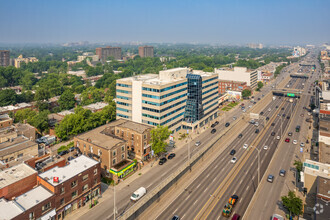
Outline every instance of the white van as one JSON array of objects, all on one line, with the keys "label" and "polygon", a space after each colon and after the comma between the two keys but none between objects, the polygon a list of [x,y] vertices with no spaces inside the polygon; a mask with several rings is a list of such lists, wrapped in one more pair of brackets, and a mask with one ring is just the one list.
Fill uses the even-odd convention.
[{"label": "white van", "polygon": [[142,187],[141,187],[135,191],[132,195],[130,199],[133,201],[137,201],[138,200],[146,194],[146,188]]}]

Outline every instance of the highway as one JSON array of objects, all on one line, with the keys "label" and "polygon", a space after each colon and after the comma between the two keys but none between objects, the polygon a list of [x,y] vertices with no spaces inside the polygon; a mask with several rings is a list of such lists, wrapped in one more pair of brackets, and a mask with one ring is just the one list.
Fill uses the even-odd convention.
[{"label": "highway", "polygon": [[[230,196],[236,192],[240,196],[239,188],[244,191],[247,188],[240,187],[244,180],[246,186],[250,183],[252,184],[251,189],[256,187],[253,178],[256,178],[255,166],[257,151],[252,152],[251,156],[246,164],[251,164],[249,168],[245,167],[237,176],[238,179],[232,180],[234,184],[225,191],[223,195],[219,195],[219,188],[223,189],[229,186],[222,181],[232,175],[233,171],[237,172],[236,170],[240,160],[244,158],[248,152],[253,150],[250,146],[247,150],[242,148],[244,144],[251,145],[256,138],[261,133],[264,128],[262,119],[258,128],[260,129],[260,133],[256,135],[255,131],[257,127],[251,124],[244,130],[242,138],[236,138],[226,149],[201,175],[196,182],[194,182],[172,202],[170,206],[159,215],[158,219],[167,219],[175,214],[181,217],[181,219],[205,219],[199,217],[207,214],[208,210],[204,211],[203,207],[207,202],[207,207],[211,204],[210,200],[216,200],[220,197],[223,201],[216,202],[213,213],[211,210],[211,217],[208,219],[217,219],[220,215],[224,204]],[[265,132],[267,132],[265,136],[268,137],[265,142],[258,144],[256,148],[261,149],[261,158],[267,157],[261,161],[261,176],[267,166],[279,140],[275,140],[280,131],[280,123],[275,122],[275,126],[271,126],[272,121],[282,121],[282,130],[284,130],[289,120],[286,118],[291,109],[294,104],[287,102],[283,102],[285,98],[277,99],[264,108],[264,117],[273,117],[266,125],[266,127],[272,127]],[[229,162],[233,157],[228,154],[233,149],[237,150],[235,155],[239,161],[235,165]],[[293,84],[302,79],[291,79],[289,83]],[[263,150],[264,143],[269,146],[269,150]],[[254,177],[245,178],[247,174],[251,174],[254,173]],[[276,131],[276,136],[271,136],[272,130]],[[246,199],[247,203],[241,203],[247,207],[248,203],[248,199]],[[252,194],[244,196],[245,197],[252,197],[253,193],[251,190]],[[281,115],[286,111],[286,117]],[[281,116],[276,116],[280,112]],[[239,200],[243,202],[243,197]],[[271,108],[271,112],[267,110]],[[235,189],[230,188],[235,187]]]}]

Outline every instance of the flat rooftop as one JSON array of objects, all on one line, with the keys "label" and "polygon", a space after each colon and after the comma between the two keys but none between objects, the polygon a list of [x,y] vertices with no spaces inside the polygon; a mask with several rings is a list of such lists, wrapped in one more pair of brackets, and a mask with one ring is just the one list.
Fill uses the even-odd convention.
[{"label": "flat rooftop", "polygon": [[11,141],[4,142],[0,144],[0,156],[2,156],[10,154],[14,152],[22,150],[33,146],[37,145],[37,143],[29,140],[27,137],[23,136],[17,136],[19,137],[15,138]]},{"label": "flat rooftop", "polygon": [[21,214],[27,210],[44,201],[54,195],[51,193],[42,186],[39,186],[19,196],[12,201],[8,201],[4,199],[0,199],[0,207],[1,219],[11,219]]},{"label": "flat rooftop", "polygon": [[118,138],[114,136],[111,136],[105,133],[102,133],[104,130],[110,126],[110,124],[106,124],[106,125],[101,126],[90,131],[88,131],[80,135],[76,136],[76,138],[82,140],[90,142],[98,146],[109,150],[110,149],[116,145],[121,143],[125,143],[126,142],[122,139]]},{"label": "flat rooftop", "polygon": [[[108,125],[112,126],[123,127],[121,128],[126,128],[130,129],[139,133],[143,133],[148,129],[150,129],[154,127],[152,126],[147,125],[140,123],[134,122],[129,120],[121,119],[120,119],[113,122],[108,124]],[[115,124],[112,124],[113,123]]]},{"label": "flat rooftop", "polygon": [[330,164],[330,146],[325,144],[326,143],[320,142],[319,143],[319,160],[320,162]]},{"label": "flat rooftop", "polygon": [[19,164],[10,168],[4,170],[0,172],[0,189],[12,184],[36,173],[38,172],[32,168],[24,163],[20,163],[22,164]]},{"label": "flat rooftop", "polygon": [[[55,167],[43,173],[39,174],[39,176],[50,184],[54,186],[61,184],[66,181],[98,164],[99,162],[92,159],[84,155],[82,155],[70,161],[69,164],[63,167]],[[53,177],[57,177],[59,178],[59,182],[53,182]]]}]

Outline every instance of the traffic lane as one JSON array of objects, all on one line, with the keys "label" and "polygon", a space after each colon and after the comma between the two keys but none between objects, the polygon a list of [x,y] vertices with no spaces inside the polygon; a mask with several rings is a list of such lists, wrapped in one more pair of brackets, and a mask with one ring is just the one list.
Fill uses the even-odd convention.
[{"label": "traffic lane", "polygon": [[[278,174],[280,169],[285,169],[288,173],[290,168],[291,159],[295,151],[295,144],[294,146],[291,141],[287,146],[281,148],[279,153],[281,162],[277,163],[282,165],[280,166],[276,165],[271,168],[271,173],[275,176],[274,183],[270,185],[271,184],[263,184],[261,190],[261,195],[263,195],[261,199],[256,201],[253,207],[264,207],[259,209],[264,210],[259,214],[252,212],[249,217],[250,219],[260,218],[265,219],[272,215],[273,210],[266,207],[275,207],[278,200],[278,196],[274,196],[273,194],[267,194],[273,187],[275,195],[279,195],[281,191],[284,186],[284,182],[285,178],[279,176]],[[300,101],[306,102],[308,98]],[[295,126],[294,124],[291,124],[291,128]],[[303,110],[297,110],[298,113]],[[300,119],[296,117],[293,119]],[[302,106],[300,104],[298,108]],[[285,144],[287,143],[282,143]]]},{"label": "traffic lane", "polygon": [[[253,134],[254,133],[256,137],[255,130],[255,126],[251,125],[249,125],[250,134],[245,133],[243,137],[239,139],[237,138],[232,144],[237,147],[237,142],[239,143],[238,145],[240,149],[241,147],[239,146],[243,146],[243,143],[248,143],[250,144],[253,140],[254,139]],[[223,167],[221,171],[227,170],[227,174],[230,170],[230,167],[233,165],[229,162],[232,157],[226,159],[224,158],[229,157],[224,154],[229,154],[230,150],[231,151],[231,147],[227,147],[226,151],[216,159],[216,162],[220,160],[220,164],[217,164],[215,168],[220,165],[222,167]],[[213,182],[214,181],[220,177],[218,176],[226,176],[226,172],[224,175],[223,172],[215,173],[217,174],[216,176],[212,175],[210,175],[210,171],[204,171],[204,173],[208,173],[206,176],[207,179],[213,179]],[[192,192],[194,188],[194,187],[198,188],[202,191],[206,192],[208,188],[209,187],[200,188],[201,184],[201,183],[198,182],[193,184],[187,189],[187,192]],[[172,212],[174,213],[178,211],[175,210],[187,210],[183,207],[178,207],[178,205],[182,204],[181,201],[184,200],[178,197],[177,201],[179,201],[179,204],[172,204],[172,206],[176,209]],[[172,211],[173,210],[168,210],[167,213],[163,212],[161,216],[168,216]],[[276,103],[272,102],[266,108],[266,109],[276,104]],[[197,197],[197,200],[193,198],[188,195],[192,201],[196,202],[198,199]],[[200,191],[194,192],[196,195],[200,195]],[[176,214],[180,214],[181,217],[185,214],[183,213],[178,213]],[[187,205],[191,207],[190,203],[183,203]],[[229,169],[226,169],[226,163],[228,167],[228,163],[229,165]],[[245,137],[247,136],[250,140],[246,140],[246,138],[242,138]],[[210,190],[210,192],[213,192],[216,188]],[[167,210],[172,208],[168,207]],[[222,161],[225,164],[221,164]],[[212,166],[208,168],[212,169]],[[207,186],[208,182],[206,182]]]},{"label": "traffic lane", "polygon": [[[207,168],[203,172],[199,178],[200,180],[193,183],[187,187],[187,193],[193,192],[193,194],[187,194],[183,193],[168,207],[163,211],[161,215],[158,219],[168,218],[172,214],[170,213],[175,213],[179,215],[179,216],[183,216],[186,212],[185,211],[186,209],[182,206],[186,205],[190,206],[197,201],[200,196],[202,192],[200,191],[205,191],[206,185],[210,185],[208,180],[213,180],[213,182],[221,177],[225,177],[227,172],[229,172],[232,165],[228,157],[231,147],[227,147],[223,153],[216,158],[214,163],[213,163]],[[217,169],[218,168],[223,172],[212,172],[213,168]],[[252,133],[253,131],[252,125],[249,129],[249,132]],[[236,141],[240,141],[237,137],[231,144],[235,143]],[[189,201],[183,203],[180,201],[185,201],[189,197]],[[210,188],[211,193],[216,188]],[[246,137],[250,137],[247,134]],[[224,174],[223,171],[227,171]],[[192,200],[194,202],[188,202]],[[181,210],[178,212],[175,210]],[[215,186],[214,184],[210,186]],[[202,185],[203,187],[199,187]],[[196,197],[193,196],[196,195]]]},{"label": "traffic lane", "polygon": [[[259,144],[258,147],[261,151],[260,155],[261,165],[260,175],[262,176],[265,171],[265,169],[268,165],[269,161],[270,161],[278,143],[278,141],[274,137],[270,135],[271,131],[270,128],[265,135],[266,137],[266,142],[262,143]],[[254,163],[257,163],[257,152],[254,152],[251,156],[246,163],[247,164],[251,164],[249,168],[240,170],[240,171],[233,181],[233,183],[238,183],[237,185],[235,184],[228,188],[224,194],[228,197],[223,196],[222,199],[224,197],[229,199],[230,195],[236,194],[239,196],[236,192],[240,192],[239,191],[244,189],[244,187],[240,187],[242,184],[248,172],[252,172],[252,167]],[[221,201],[220,199],[218,203],[207,218],[209,219],[216,219],[220,217],[221,215],[221,211],[219,215],[218,210],[220,209],[224,206],[227,201]],[[270,149],[266,150],[263,150],[263,145],[268,145]],[[282,126],[286,126],[285,120]],[[249,200],[249,198],[244,198],[244,200]],[[243,199],[243,197],[240,198]],[[249,149],[252,150],[254,149]],[[246,178],[249,179],[251,178]]]}]

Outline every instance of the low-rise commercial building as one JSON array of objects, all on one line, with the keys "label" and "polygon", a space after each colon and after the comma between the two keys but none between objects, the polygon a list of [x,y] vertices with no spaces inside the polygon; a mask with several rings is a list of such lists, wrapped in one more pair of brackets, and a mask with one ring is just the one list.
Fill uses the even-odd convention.
[{"label": "low-rise commercial building", "polygon": [[37,182],[55,195],[55,200],[54,202],[56,210],[56,219],[63,219],[70,213],[81,207],[92,203],[94,198],[95,200],[101,192],[100,187],[100,174],[101,170],[100,163],[84,155],[82,155],[72,160],[64,167],[55,167],[41,174],[37,178]]},{"label": "low-rise commercial building", "polygon": [[219,80],[219,93],[220,95],[224,95],[227,91],[237,91],[242,92],[243,90],[248,88],[247,83],[245,82],[240,81],[224,80]]},{"label": "low-rise commercial building", "polygon": [[24,156],[24,155],[28,154],[32,156],[38,156],[38,145],[37,143],[32,141],[28,138],[24,136],[18,136],[18,137],[10,139],[9,141],[4,142],[0,144],[0,160],[6,163],[8,162]]},{"label": "low-rise commercial building", "polygon": [[232,68],[225,68],[215,69],[215,73],[217,73],[220,81],[225,80],[233,81],[237,81],[246,82],[249,87],[253,90],[257,87],[257,81],[258,75],[256,70],[249,70],[245,67],[236,67]]},{"label": "low-rise commercial building", "polygon": [[35,57],[30,57],[24,58],[23,55],[20,55],[18,58],[14,59],[14,64],[16,68],[20,68],[22,62],[23,63],[36,62],[40,61]]}]

